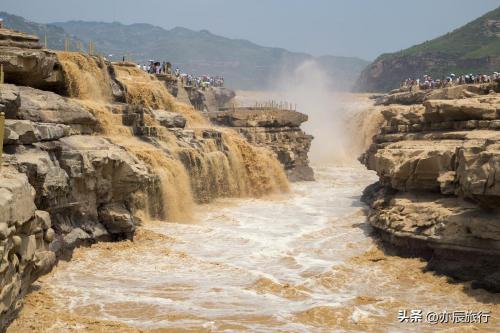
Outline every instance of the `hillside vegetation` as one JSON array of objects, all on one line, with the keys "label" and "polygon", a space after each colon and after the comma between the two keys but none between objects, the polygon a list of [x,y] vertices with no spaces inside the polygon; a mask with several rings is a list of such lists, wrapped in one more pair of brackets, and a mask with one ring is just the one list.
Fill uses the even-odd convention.
[{"label": "hillside vegetation", "polygon": [[437,38],[395,53],[381,55],[368,67],[362,73],[356,85],[356,91],[386,91],[397,87],[402,80],[409,77],[420,77],[426,74],[441,77],[453,72],[462,73],[489,73],[500,69],[500,7],[452,32]]}]

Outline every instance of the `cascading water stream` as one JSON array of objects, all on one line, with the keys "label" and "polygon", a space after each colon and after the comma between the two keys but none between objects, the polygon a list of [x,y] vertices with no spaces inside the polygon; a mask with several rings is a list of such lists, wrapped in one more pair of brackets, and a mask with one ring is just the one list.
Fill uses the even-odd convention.
[{"label": "cascading water stream", "polygon": [[[214,127],[198,112],[191,107],[177,102],[162,83],[154,77],[135,67],[125,64],[112,65],[118,82],[123,86],[127,104],[143,108],[145,121],[148,126],[156,127],[158,134],[155,144],[147,143],[133,136],[132,129],[122,124],[121,115],[113,113],[111,85],[111,80],[107,66],[111,66],[99,58],[76,53],[64,53],[57,53],[67,80],[69,94],[97,118],[99,134],[106,136],[114,143],[123,147],[150,167],[161,181],[161,198],[146,198],[150,203],[155,201],[161,212],[158,216],[147,211],[148,219],[186,220],[191,217],[190,213],[195,202],[205,203],[220,197],[256,197],[289,190],[288,183],[282,167],[275,157],[266,149],[252,146],[232,130]],[[161,126],[151,114],[150,109],[159,109],[173,111],[183,115],[187,120],[187,126],[199,139],[196,144],[188,144],[180,140],[171,132]],[[204,138],[203,133],[207,130],[213,131],[216,138]]]},{"label": "cascading water stream", "polygon": [[[406,259],[386,254],[378,248],[370,234],[363,207],[359,200],[363,188],[377,178],[360,166],[346,167],[316,167],[317,182],[301,183],[292,185],[292,195],[261,199],[225,199],[197,207],[198,223],[188,224],[152,222],[139,229],[134,242],[102,243],[89,248],[78,249],[70,262],[60,264],[54,273],[41,279],[41,289],[27,297],[25,311],[11,329],[17,329],[34,322],[49,332],[56,332],[80,325],[92,332],[115,330],[122,332],[175,332],[321,332],[327,331],[352,332],[435,332],[438,326],[398,323],[399,309],[420,309],[424,311],[465,310],[498,312],[498,305],[487,305],[492,295],[480,290],[465,290],[462,284],[450,284],[446,278],[422,270],[426,263],[417,259]],[[464,326],[449,325],[451,332],[464,332]]]},{"label": "cascading water stream", "polygon": [[[41,278],[36,289],[25,298],[25,306],[18,319],[9,327],[9,332],[22,332],[34,327],[44,332],[115,332],[347,332],[436,332],[436,326],[407,324],[398,322],[398,310],[446,311],[451,310],[493,311],[492,321],[498,321],[499,307],[494,295],[462,284],[452,284],[445,278],[423,270],[425,263],[417,259],[405,259],[385,253],[373,238],[360,197],[364,188],[376,180],[376,175],[353,163],[347,166],[315,166],[317,182],[292,184],[290,193],[278,195],[290,189],[282,168],[270,152],[250,145],[232,131],[213,127],[193,109],[178,104],[160,83],[145,73],[131,67],[115,67],[117,78],[125,88],[127,102],[139,106],[173,110],[187,116],[190,131],[202,139],[195,145],[180,141],[169,130],[161,129],[154,144],[136,138],[112,111],[106,89],[95,95],[88,86],[92,84],[83,72],[104,74],[103,81],[109,80],[97,61],[68,55],[60,55],[74,97],[98,119],[100,134],[123,147],[151,168],[161,181],[160,196],[146,198],[163,208],[158,212],[146,212],[133,242],[103,243],[75,250],[71,261],[63,262],[50,274]],[[479,331],[483,328],[447,325],[448,332]],[[147,114],[147,126],[159,126],[152,116]],[[207,129],[216,133],[215,138],[200,135]],[[191,212],[196,216],[196,223],[174,223],[174,221],[194,222]]]}]

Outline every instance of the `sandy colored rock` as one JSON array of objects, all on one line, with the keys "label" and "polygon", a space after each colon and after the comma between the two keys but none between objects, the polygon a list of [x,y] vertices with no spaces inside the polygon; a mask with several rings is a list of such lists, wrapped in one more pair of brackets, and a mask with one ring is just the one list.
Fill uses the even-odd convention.
[{"label": "sandy colored rock", "polygon": [[13,83],[17,85],[31,86],[40,88],[44,87],[48,87],[58,83],[62,78],[57,66],[57,59],[55,53],[44,49],[38,42],[38,37],[6,29],[0,29],[0,48],[1,46],[0,57],[4,65],[5,79],[6,83]]},{"label": "sandy colored rock", "polygon": [[186,118],[181,115],[177,113],[163,110],[153,110],[152,112],[156,120],[163,126],[167,128],[184,128],[186,125]]},{"label": "sandy colored rock", "polygon": [[28,120],[20,120],[6,119],[5,121],[4,144],[8,145],[11,144],[20,144],[27,145],[43,141],[53,141],[63,137],[70,133],[70,127],[62,124],[38,123],[34,123]]},{"label": "sandy colored rock", "polygon": [[92,129],[96,126],[97,122],[94,116],[79,104],[67,98],[62,97],[54,93],[39,90],[28,87],[19,87],[21,102],[19,109],[19,113],[18,118],[26,120],[30,120],[34,122],[51,123],[70,125],[82,125]]},{"label": "sandy colored rock", "polygon": [[308,119],[307,115],[295,111],[285,110],[264,110],[252,108],[240,108],[223,111],[208,113],[207,115],[212,122],[219,125],[233,128],[237,131],[251,143],[269,148],[274,152],[278,159],[284,166],[288,176],[291,181],[309,181],[314,180],[314,173],[309,164],[308,154],[313,138],[300,129],[300,125]]},{"label": "sandy colored rock", "polygon": [[500,272],[500,234],[498,211],[500,207],[500,184],[496,176],[500,171],[500,134],[498,124],[500,117],[500,96],[494,92],[489,94],[481,87],[465,87],[460,89],[434,90],[423,99],[414,99],[406,107],[401,99],[405,92],[387,96],[381,100],[386,104],[381,112],[385,121],[370,147],[360,159],[370,169],[377,172],[381,181],[366,190],[365,200],[371,207],[369,221],[378,231],[384,240],[397,246],[400,250],[430,257],[429,269],[436,270],[457,278],[476,281],[474,285],[498,291],[496,272]]},{"label": "sandy colored rock", "polygon": [[132,234],[135,230],[135,222],[129,210],[128,211],[124,205],[115,203],[113,204],[109,204],[104,206],[99,209],[99,216],[100,220],[111,234]]},{"label": "sandy colored rock", "polygon": [[17,113],[21,103],[19,90],[17,86],[9,84],[2,84],[0,87],[0,111],[5,113],[6,119],[13,119],[17,118]]},{"label": "sandy colored rock", "polygon": [[26,176],[10,168],[3,168],[0,172],[0,280],[2,284],[0,296],[0,328],[4,327],[12,318],[21,305],[20,301],[24,296],[32,283],[40,276],[50,271],[55,262],[55,254],[47,250],[50,242],[40,239],[39,235],[43,235],[44,230],[50,227],[50,218],[46,212],[37,211],[34,202],[35,193]]},{"label": "sandy colored rock", "polygon": [[211,113],[208,114],[209,119],[213,122],[220,125],[234,127],[298,127],[308,119],[307,115],[294,111],[282,110],[262,110],[250,108],[242,108],[240,109],[223,111]]}]

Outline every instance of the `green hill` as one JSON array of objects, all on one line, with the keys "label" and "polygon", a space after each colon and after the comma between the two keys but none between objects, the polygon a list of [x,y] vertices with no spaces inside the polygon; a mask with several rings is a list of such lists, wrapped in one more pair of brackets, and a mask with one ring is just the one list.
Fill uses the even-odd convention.
[{"label": "green hill", "polygon": [[368,62],[357,58],[326,56],[316,59],[308,54],[290,52],[282,48],[263,47],[246,40],[227,38],[215,35],[206,30],[196,31],[178,27],[170,30],[147,24],[138,24],[126,25],[116,22],[111,23],[72,21],[45,25],[27,21],[20,17],[4,13],[0,14],[5,20],[6,26],[21,31],[25,31],[39,36],[42,42],[47,32],[49,48],[63,49],[64,39],[69,36],[74,40],[81,40],[85,46],[92,39],[95,51],[107,56],[112,55],[111,60],[119,60],[124,56],[139,63],[147,63],[149,59],[171,62],[186,72],[197,74],[223,75],[228,85],[237,89],[263,89],[268,88],[273,79],[285,72],[291,71],[302,62],[315,59],[318,63],[331,77],[333,82],[342,82],[342,88],[349,89],[353,86],[355,79],[368,64]]},{"label": "green hill", "polygon": [[356,91],[386,91],[398,87],[402,80],[409,77],[420,77],[427,74],[437,77],[443,77],[452,72],[459,73],[489,73],[500,70],[500,7],[452,32],[437,38],[395,53],[381,55],[368,67],[362,73],[356,84]]}]

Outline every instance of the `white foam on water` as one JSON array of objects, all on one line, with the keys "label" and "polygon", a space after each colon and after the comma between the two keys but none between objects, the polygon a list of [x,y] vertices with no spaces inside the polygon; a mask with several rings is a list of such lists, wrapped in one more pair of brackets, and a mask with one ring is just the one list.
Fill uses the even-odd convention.
[{"label": "white foam on water", "polygon": [[[321,331],[325,327],[332,331],[365,331],[379,319],[384,331],[403,327],[407,330],[418,331],[418,327],[397,326],[397,307],[402,306],[447,306],[451,308],[459,302],[470,301],[457,291],[453,294],[438,288],[428,293],[435,283],[432,279],[419,285],[404,275],[406,261],[394,261],[395,271],[382,266],[351,262],[351,258],[361,255],[373,246],[360,198],[363,188],[377,180],[375,175],[359,166],[347,167],[334,167],[324,166],[316,168],[317,181],[294,184],[292,197],[269,199],[226,200],[200,207],[202,220],[195,224],[156,223],[146,226],[149,230],[174,238],[173,242],[156,242],[152,248],[133,247],[114,251],[104,256],[95,248],[87,249],[75,260],[59,268],[44,284],[50,287],[59,305],[71,311],[100,319],[119,321],[139,328],[201,328],[222,332],[227,325],[235,325],[230,331],[266,332],[280,330],[291,332]],[[449,298],[437,302],[443,295]]]}]

